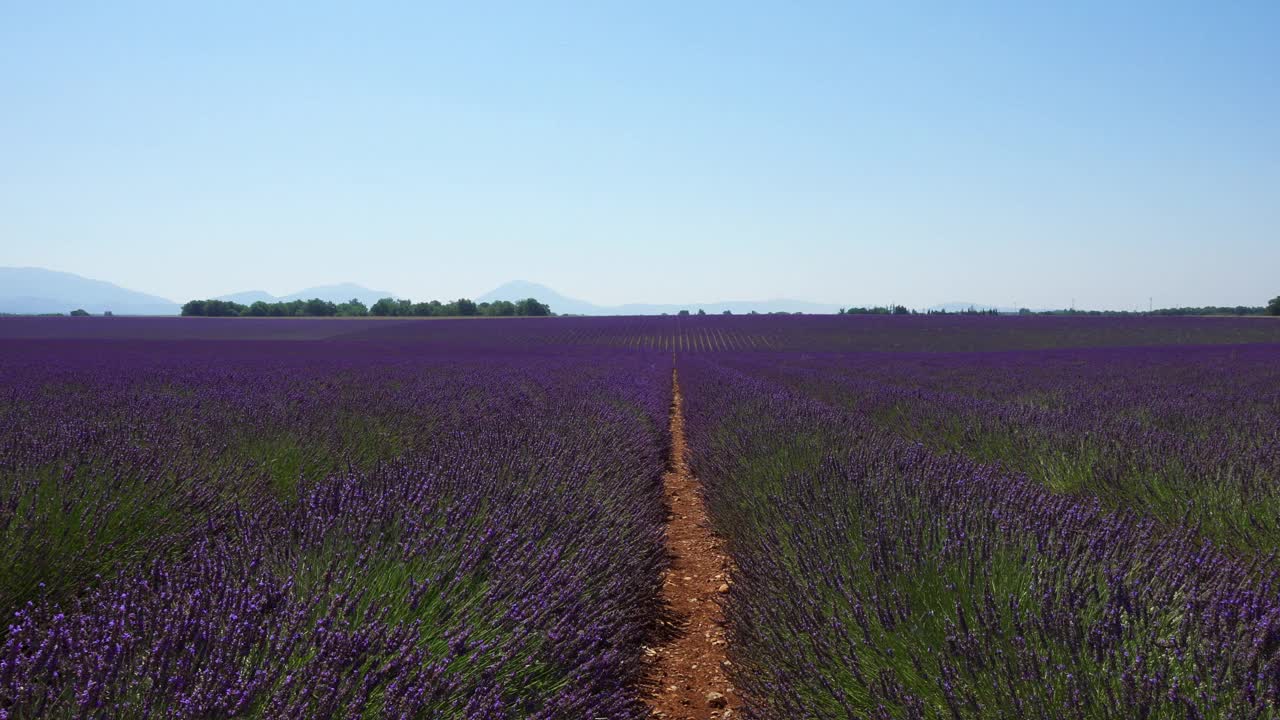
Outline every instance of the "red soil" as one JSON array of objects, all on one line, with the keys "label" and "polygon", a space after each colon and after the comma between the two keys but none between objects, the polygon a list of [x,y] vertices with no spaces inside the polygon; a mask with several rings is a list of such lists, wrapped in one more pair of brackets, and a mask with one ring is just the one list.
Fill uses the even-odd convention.
[{"label": "red soil", "polygon": [[682,398],[677,375],[673,370],[673,400],[670,418],[672,446],[668,472],[664,477],[665,499],[669,512],[666,536],[670,561],[661,596],[669,614],[661,621],[669,632],[658,646],[646,649],[651,690],[647,699],[654,717],[672,720],[727,718],[735,716],[742,702],[727,678],[726,638],[721,604],[730,583],[730,565],[721,540],[713,533],[698,483],[687,467]]}]

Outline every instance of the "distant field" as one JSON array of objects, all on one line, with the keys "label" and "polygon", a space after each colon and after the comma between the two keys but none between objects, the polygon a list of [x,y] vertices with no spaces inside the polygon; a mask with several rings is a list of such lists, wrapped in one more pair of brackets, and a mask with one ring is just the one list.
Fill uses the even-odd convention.
[{"label": "distant field", "polygon": [[695,316],[508,318],[203,318],[153,317],[82,318],[0,317],[0,339],[311,340],[365,340],[456,345],[603,345],[634,349],[689,352],[749,351],[822,352],[872,351],[909,352],[978,351],[1084,347],[1280,343],[1280,322],[1264,317],[1011,317],[940,315],[906,316]]},{"label": "distant field", "polygon": [[1280,321],[1246,318],[1091,318],[952,316],[697,316],[454,320],[143,318],[0,318],[0,607],[8,616],[0,642],[0,718],[269,717],[648,718],[644,654],[665,632],[663,473],[669,463],[673,366],[679,374],[690,464],[735,569],[724,596],[732,692],[750,718],[1266,718],[1280,713]]}]

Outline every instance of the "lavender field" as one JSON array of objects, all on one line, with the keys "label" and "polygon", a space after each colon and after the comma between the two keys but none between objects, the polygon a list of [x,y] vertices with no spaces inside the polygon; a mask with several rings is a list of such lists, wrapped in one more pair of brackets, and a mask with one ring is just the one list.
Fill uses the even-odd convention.
[{"label": "lavender field", "polygon": [[673,369],[681,387],[689,462],[735,569],[724,599],[732,688],[748,718],[1273,718],[1280,708],[1280,320],[1256,318],[711,316],[441,320],[180,318],[0,318],[0,604],[7,616],[0,642],[0,718],[649,718],[644,652],[662,634],[665,521],[662,477],[669,464]]}]

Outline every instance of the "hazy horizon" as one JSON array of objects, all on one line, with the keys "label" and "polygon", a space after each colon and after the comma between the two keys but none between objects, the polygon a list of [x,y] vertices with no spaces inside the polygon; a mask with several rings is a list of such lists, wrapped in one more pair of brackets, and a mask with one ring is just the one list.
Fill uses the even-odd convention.
[{"label": "hazy horizon", "polygon": [[8,7],[0,29],[0,208],[1,264],[62,270],[178,301],[258,289],[280,296],[310,286],[350,282],[418,298],[470,296],[518,278],[600,305],[786,298],[841,305],[895,302],[918,308],[956,301],[1008,306],[1115,308],[1261,304],[1280,293],[1280,127],[1279,46],[1280,4],[1086,3],[1061,8],[927,5],[850,9],[840,2],[768,9],[737,4],[662,4],[610,9],[588,4],[437,10],[382,4],[347,10],[231,3],[201,9],[155,4]]}]

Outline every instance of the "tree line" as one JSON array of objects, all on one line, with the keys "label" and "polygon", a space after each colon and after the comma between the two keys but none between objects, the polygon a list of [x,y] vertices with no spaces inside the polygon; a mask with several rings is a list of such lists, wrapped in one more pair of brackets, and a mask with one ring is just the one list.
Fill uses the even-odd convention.
[{"label": "tree line", "polygon": [[218,299],[192,300],[182,305],[181,316],[214,317],[460,317],[483,316],[491,317],[552,316],[550,306],[531,297],[513,302],[504,300],[477,303],[470,299],[462,298],[449,302],[435,300],[422,302],[387,297],[380,299],[369,307],[356,298],[340,303],[319,299],[272,302],[258,301],[249,305]]},{"label": "tree line", "polygon": [[910,310],[904,306],[900,305],[893,305],[891,306],[858,307],[840,308],[836,314],[841,315],[899,315],[918,314],[915,310]]},{"label": "tree line", "polygon": [[1018,312],[1023,315],[1107,316],[1258,316],[1265,315],[1280,316],[1280,297],[1275,297],[1265,306],[1216,306],[1161,308],[1148,311],[1106,310],[1086,310],[1066,309],[1035,311],[1024,308]]},{"label": "tree line", "polygon": [[[1087,310],[1065,309],[1035,311],[1027,308],[1020,308],[1017,314],[1022,315],[1110,316],[1193,316],[1226,315],[1242,316],[1261,315],[1280,316],[1280,295],[1270,300],[1266,306],[1218,306],[1163,308],[1146,311],[1111,310]],[[915,310],[911,310],[901,305],[886,306],[839,308],[837,315],[909,315],[922,314]],[[971,307],[963,310],[927,310],[924,314],[997,315],[1002,314],[995,308],[980,309]]]}]

